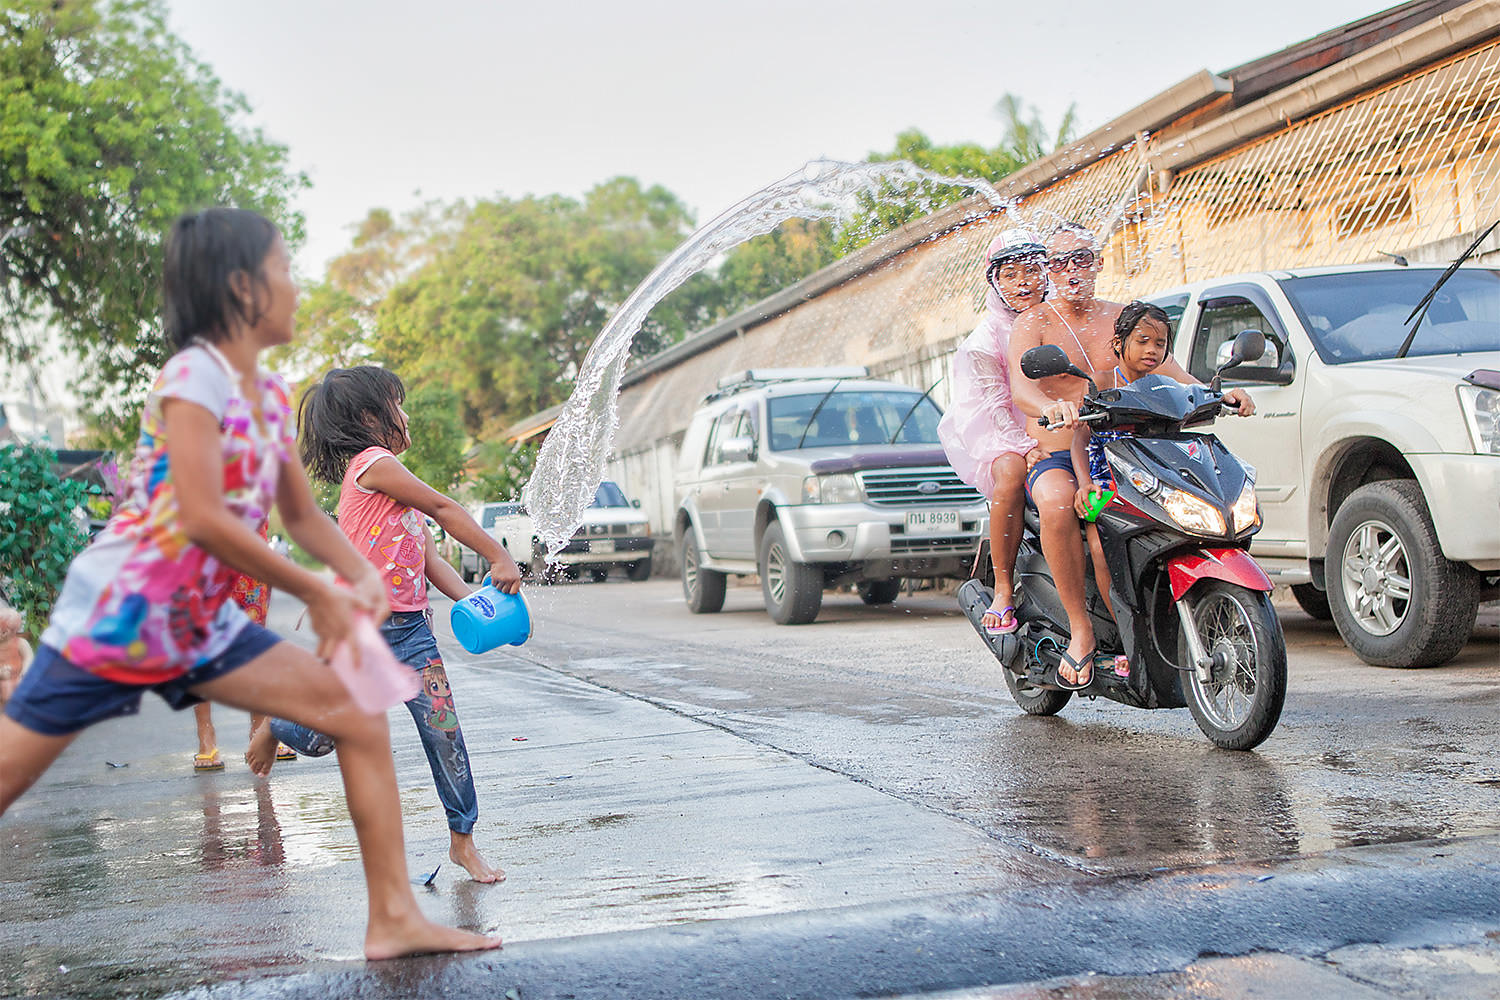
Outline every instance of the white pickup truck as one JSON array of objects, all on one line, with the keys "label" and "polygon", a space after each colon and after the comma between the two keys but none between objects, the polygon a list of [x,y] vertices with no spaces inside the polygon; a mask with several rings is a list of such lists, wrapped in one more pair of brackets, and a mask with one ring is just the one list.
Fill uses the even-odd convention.
[{"label": "white pickup truck", "polygon": [[1400,667],[1437,665],[1455,656],[1471,634],[1480,600],[1494,599],[1500,582],[1500,270],[1463,266],[1444,283],[1413,331],[1407,319],[1443,273],[1441,268],[1375,265],[1262,272],[1203,282],[1148,297],[1174,319],[1174,355],[1187,370],[1205,381],[1237,332],[1258,328],[1268,339],[1263,359],[1234,369],[1223,384],[1247,389],[1258,408],[1253,418],[1217,421],[1214,432],[1238,455],[1254,465],[1263,525],[1250,550],[1275,581],[1286,583],[1307,613],[1334,621],[1349,647],[1367,663]]},{"label": "white pickup truck", "polygon": [[[632,581],[646,580],[651,574],[653,543],[647,517],[638,510],[638,502],[629,501],[616,483],[604,480],[597,488],[594,502],[585,510],[582,524],[562,552],[549,565],[543,548],[533,531],[532,519],[520,502],[491,502],[478,505],[469,511],[482,528],[499,541],[521,568],[540,581],[559,572],[571,579],[587,569],[594,581],[603,582],[613,567],[621,568]],[[459,572],[466,581],[478,581],[489,570],[488,562],[467,546],[460,546]]]}]

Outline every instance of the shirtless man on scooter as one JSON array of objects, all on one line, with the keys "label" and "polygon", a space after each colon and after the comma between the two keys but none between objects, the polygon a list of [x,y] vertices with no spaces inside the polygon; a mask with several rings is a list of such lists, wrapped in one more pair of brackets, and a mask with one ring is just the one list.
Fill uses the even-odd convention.
[{"label": "shirtless man on scooter", "polygon": [[[1039,512],[1041,546],[1069,620],[1070,641],[1057,673],[1068,687],[1082,688],[1092,681],[1096,641],[1085,603],[1085,544],[1074,502],[1077,490],[1070,455],[1074,424],[1087,385],[1075,376],[1057,376],[1035,381],[1022,376],[1012,379],[1013,401],[1027,417],[1027,429],[1045,455],[1027,474],[1027,494]],[[1124,305],[1095,298],[1095,284],[1103,263],[1095,237],[1086,227],[1064,222],[1046,238],[1047,270],[1056,290],[1041,306],[1027,311],[1016,320],[1010,343],[1010,370],[1020,374],[1020,358],[1032,347],[1052,343],[1062,348],[1072,362],[1085,372],[1109,371],[1117,364],[1111,348],[1114,325]],[[1190,384],[1198,382],[1170,356],[1158,367],[1159,374]],[[1243,389],[1226,391],[1225,399],[1238,405],[1241,415],[1253,413],[1255,406]],[[1043,429],[1036,419],[1045,414],[1050,425]]]}]

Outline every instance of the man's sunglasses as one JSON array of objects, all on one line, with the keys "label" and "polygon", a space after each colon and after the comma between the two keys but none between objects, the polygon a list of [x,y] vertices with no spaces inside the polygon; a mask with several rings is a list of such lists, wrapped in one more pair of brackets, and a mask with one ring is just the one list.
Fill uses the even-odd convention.
[{"label": "man's sunglasses", "polygon": [[1065,272],[1071,264],[1075,269],[1083,269],[1093,266],[1097,259],[1096,253],[1090,249],[1084,248],[1046,259],[1047,270],[1055,273]]}]

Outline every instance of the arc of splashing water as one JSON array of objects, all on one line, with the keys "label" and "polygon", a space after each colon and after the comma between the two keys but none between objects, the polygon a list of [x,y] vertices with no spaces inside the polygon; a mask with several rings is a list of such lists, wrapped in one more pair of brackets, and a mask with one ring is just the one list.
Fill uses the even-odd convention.
[{"label": "arc of splashing water", "polygon": [[605,325],[585,357],[571,393],[544,444],[523,495],[536,533],[553,559],[570,540],[595,494],[618,426],[617,399],[632,340],[652,308],[680,284],[724,252],[793,218],[814,219],[839,217],[849,212],[858,193],[877,193],[883,183],[902,185],[921,182],[970,188],[981,193],[997,208],[1012,207],[986,180],[942,176],[905,161],[861,163],[818,160],[747,197],[694,232],[636,288]]}]

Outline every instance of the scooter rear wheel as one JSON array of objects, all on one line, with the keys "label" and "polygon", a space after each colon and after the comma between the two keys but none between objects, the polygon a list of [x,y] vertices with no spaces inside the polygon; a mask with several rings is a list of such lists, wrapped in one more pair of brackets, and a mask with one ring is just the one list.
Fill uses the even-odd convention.
[{"label": "scooter rear wheel", "polygon": [[1032,686],[1008,669],[1003,669],[1006,685],[1017,704],[1028,714],[1036,716],[1052,716],[1061,711],[1071,698],[1073,692]]},{"label": "scooter rear wheel", "polygon": [[1268,594],[1219,580],[1206,580],[1186,598],[1206,652],[1215,661],[1207,681],[1200,680],[1197,670],[1186,671],[1183,678],[1188,707],[1199,727],[1212,742],[1223,749],[1248,750],[1262,743],[1276,726],[1283,707],[1287,678],[1285,640]]}]

